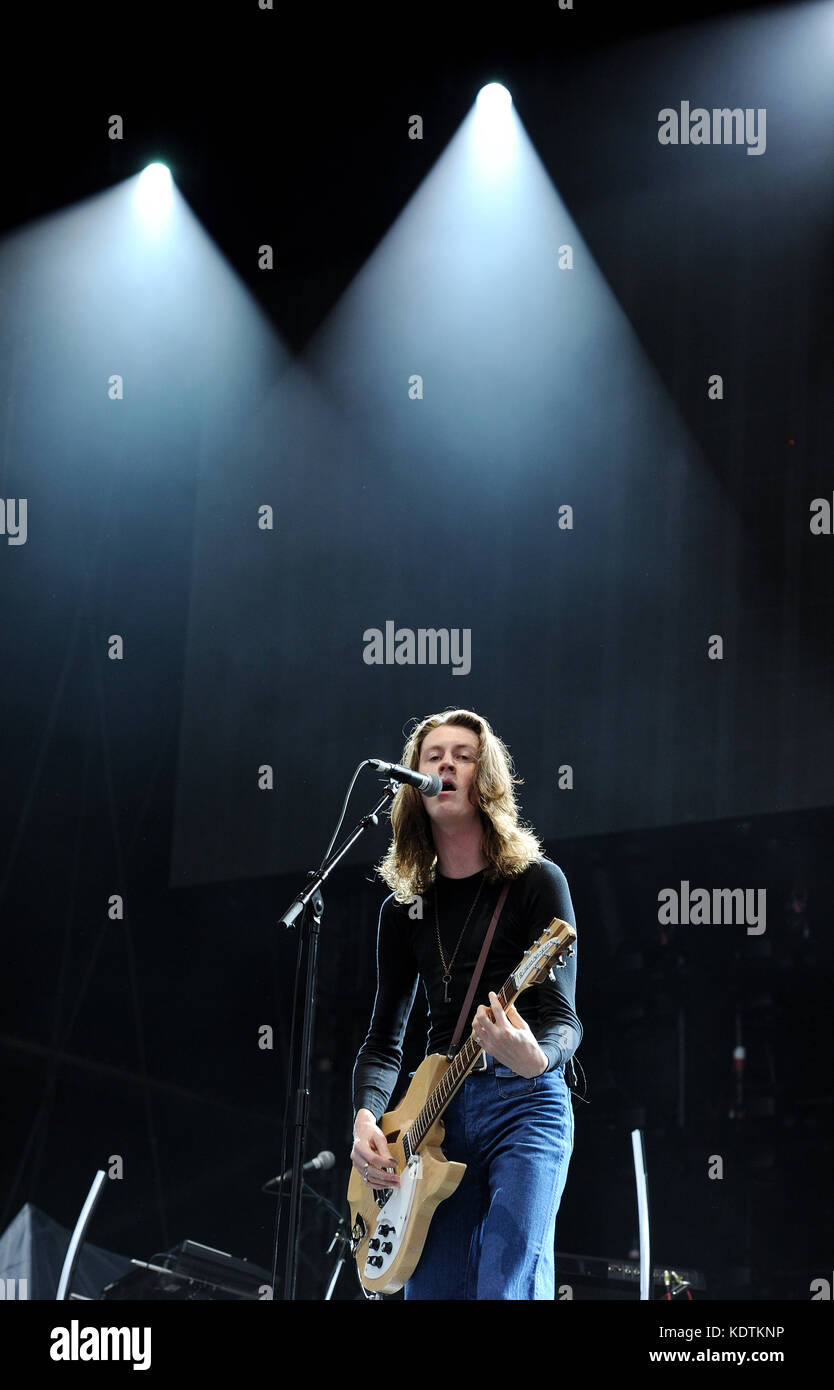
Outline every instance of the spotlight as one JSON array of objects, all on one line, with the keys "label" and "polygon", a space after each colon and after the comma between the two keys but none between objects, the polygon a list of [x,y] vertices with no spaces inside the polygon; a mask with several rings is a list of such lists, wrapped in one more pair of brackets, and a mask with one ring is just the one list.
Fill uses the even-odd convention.
[{"label": "spotlight", "polygon": [[135,203],[138,214],[145,225],[152,228],[160,226],[169,217],[173,204],[173,182],[169,169],[161,163],[152,163],[145,168],[139,177],[136,189]]},{"label": "spotlight", "polygon": [[499,119],[508,115],[512,104],[512,98],[506,87],[499,83],[495,82],[483,87],[477,96],[477,104],[484,114]]},{"label": "spotlight", "polygon": [[516,126],[511,95],[501,83],[493,82],[483,87],[478,94],[475,105],[474,138],[474,149],[479,170],[490,181],[507,174],[512,167],[516,154]]}]

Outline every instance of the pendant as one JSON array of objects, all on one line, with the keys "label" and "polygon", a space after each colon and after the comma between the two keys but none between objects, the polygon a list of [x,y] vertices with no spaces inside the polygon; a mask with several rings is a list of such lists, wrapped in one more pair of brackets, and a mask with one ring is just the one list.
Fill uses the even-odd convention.
[{"label": "pendant", "polygon": [[443,1002],[446,1004],[450,1003],[449,986],[451,979],[451,974],[445,974],[442,978],[444,985],[444,998]]}]

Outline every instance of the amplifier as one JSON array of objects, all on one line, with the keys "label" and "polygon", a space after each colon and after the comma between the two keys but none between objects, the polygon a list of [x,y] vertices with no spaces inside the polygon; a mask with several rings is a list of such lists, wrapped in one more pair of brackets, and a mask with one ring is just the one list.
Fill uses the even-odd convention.
[{"label": "amplifier", "polygon": [[185,1240],[168,1252],[156,1256],[150,1261],[131,1260],[135,1268],[120,1279],[106,1286],[99,1297],[103,1300],[184,1300],[188,1301],[229,1300],[259,1300],[261,1287],[272,1284],[271,1273],[246,1261],[190,1240]]},{"label": "amplifier", "polygon": [[[557,1250],[556,1261],[557,1299],[559,1285],[571,1284],[575,1298],[590,1299],[639,1299],[640,1269],[638,1264],[628,1260],[572,1254]],[[694,1290],[702,1291],[706,1290],[706,1277],[699,1271],[677,1267],[653,1267],[651,1293],[653,1298],[665,1298],[667,1290],[666,1276],[669,1275],[669,1290],[673,1296],[684,1297],[683,1289],[687,1286]]]}]

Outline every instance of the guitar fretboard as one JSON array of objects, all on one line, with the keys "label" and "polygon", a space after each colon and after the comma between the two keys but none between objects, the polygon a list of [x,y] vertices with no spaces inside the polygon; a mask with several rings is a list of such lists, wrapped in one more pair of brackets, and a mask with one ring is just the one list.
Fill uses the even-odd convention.
[{"label": "guitar fretboard", "polygon": [[[448,1068],[434,1088],[403,1138],[404,1145],[407,1157],[416,1151],[453,1097],[482,1052],[470,1034],[468,1040],[452,1060]],[[510,975],[498,995],[502,1008],[506,1009],[520,991],[516,988],[514,976]]]}]

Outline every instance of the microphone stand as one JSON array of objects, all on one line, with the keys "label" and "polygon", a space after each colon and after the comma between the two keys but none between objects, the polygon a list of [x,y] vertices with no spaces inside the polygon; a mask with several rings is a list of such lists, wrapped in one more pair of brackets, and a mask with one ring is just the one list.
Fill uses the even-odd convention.
[{"label": "microphone stand", "polygon": [[346,1231],[346,1222],[344,1216],[340,1216],[337,1227],[327,1251],[329,1255],[337,1246],[336,1262],[332,1272],[328,1287],[324,1297],[324,1301],[330,1301],[344,1264],[351,1247],[351,1243]]},{"label": "microphone stand", "polygon": [[[329,1254],[338,1246],[336,1263],[331,1275],[330,1281],[323,1301],[331,1300],[337,1282],[348,1253],[351,1249],[351,1241],[346,1231],[346,1217],[330,1201],[315,1190],[307,1181],[303,1182],[303,1196],[311,1198],[318,1204],[326,1209],[336,1219],[336,1229],[326,1253]],[[261,1190],[269,1194],[269,1184],[265,1184]],[[282,1195],[279,1190],[278,1197]]]},{"label": "microphone stand", "polygon": [[353,831],[316,872],[309,871],[307,886],[297,896],[278,924],[290,928],[301,917],[301,947],[307,944],[307,969],[301,1051],[296,1092],[294,1140],[293,1147],[288,1240],[283,1297],[288,1301],[295,1301],[300,1242],[301,1200],[303,1155],[308,1127],[314,1014],[319,934],[324,907],[321,886],[341,859],[371,824],[378,825],[378,815],[393,798],[397,790],[396,782],[390,780],[385,784],[383,795],[370,813],[364,816]]}]

